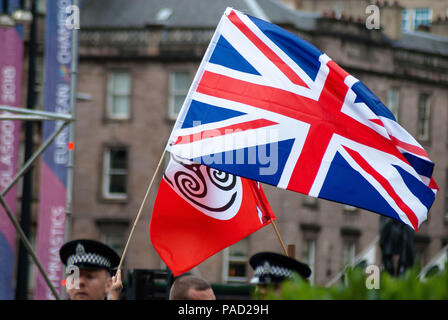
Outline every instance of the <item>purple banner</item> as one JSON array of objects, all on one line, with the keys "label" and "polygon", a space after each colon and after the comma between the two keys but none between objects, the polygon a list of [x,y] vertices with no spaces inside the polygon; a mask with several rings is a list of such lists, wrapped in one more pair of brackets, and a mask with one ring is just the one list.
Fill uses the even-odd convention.
[{"label": "purple banner", "polygon": [[[59,250],[65,239],[66,185],[68,153],[68,127],[65,128],[43,154],[40,175],[40,195],[36,251],[37,255],[54,287],[60,293],[62,289],[62,279],[64,269],[59,257]],[[44,106],[46,112],[70,113],[70,76],[72,40],[72,30],[66,27],[66,20],[68,16],[65,9],[72,4],[72,0],[47,0],[46,21]],[[34,294],[34,298],[38,300],[55,299],[40,273],[36,271],[36,282]],[[62,121],[45,121],[43,127],[43,140],[47,139],[54,131],[62,125]]]},{"label": "purple banner", "polygon": [[[23,41],[22,26],[6,28],[0,28],[0,105],[19,107],[21,106],[21,90],[23,51]],[[10,299],[14,299],[14,273],[16,249],[16,230],[7,215],[3,207],[0,207],[0,300]],[[11,181],[17,172],[20,123],[19,121],[3,120],[0,123],[0,190],[4,190]],[[5,200],[12,213],[16,215],[17,200],[16,185],[5,195]],[[9,1],[9,13],[18,7],[19,0]]]}]

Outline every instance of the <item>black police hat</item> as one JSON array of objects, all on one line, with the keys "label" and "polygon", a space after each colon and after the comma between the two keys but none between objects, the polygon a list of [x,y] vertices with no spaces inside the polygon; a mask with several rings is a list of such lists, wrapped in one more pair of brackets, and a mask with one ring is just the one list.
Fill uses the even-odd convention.
[{"label": "black police hat", "polygon": [[108,246],[100,242],[94,240],[80,239],[78,240],[74,240],[67,243],[62,246],[59,253],[62,262],[67,266],[76,266],[80,268],[105,269],[110,271],[119,266],[120,258],[116,252]]},{"label": "black police hat", "polygon": [[252,256],[249,261],[250,264],[254,270],[254,275],[250,281],[253,284],[270,284],[279,283],[288,278],[292,278],[295,272],[304,278],[308,278],[311,274],[311,269],[305,264],[287,256],[281,254],[270,252],[261,252]]}]

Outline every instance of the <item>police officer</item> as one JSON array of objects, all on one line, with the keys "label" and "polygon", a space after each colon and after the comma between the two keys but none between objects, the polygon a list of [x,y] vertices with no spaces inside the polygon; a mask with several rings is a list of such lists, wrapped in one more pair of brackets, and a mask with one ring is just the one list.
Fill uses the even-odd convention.
[{"label": "police officer", "polygon": [[[114,277],[110,275],[113,269],[119,266],[120,258],[115,251],[103,243],[93,240],[80,239],[71,241],[63,245],[59,251],[61,260],[66,267],[79,268],[79,279],[72,279],[75,280],[67,284],[67,290],[70,300],[102,300],[106,299],[113,300],[118,300],[122,289],[121,274],[119,269]],[[73,272],[73,277],[77,276],[77,272]]]},{"label": "police officer", "polygon": [[287,279],[292,279],[294,274],[297,274],[306,280],[311,274],[311,270],[309,266],[297,260],[284,255],[272,252],[261,252],[254,255],[250,258],[249,262],[254,271],[254,274],[249,283],[256,285],[256,293],[261,295],[262,298],[266,295],[268,286],[272,286],[276,291],[280,288],[280,284]]}]

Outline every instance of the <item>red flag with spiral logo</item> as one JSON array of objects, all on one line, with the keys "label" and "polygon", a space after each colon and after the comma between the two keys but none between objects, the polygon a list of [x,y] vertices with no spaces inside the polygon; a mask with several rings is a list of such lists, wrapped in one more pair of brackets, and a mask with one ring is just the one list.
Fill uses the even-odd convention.
[{"label": "red flag with spiral logo", "polygon": [[150,239],[159,256],[176,276],[188,271],[219,251],[239,241],[252,233],[269,224],[271,219],[275,220],[275,216],[264,194],[261,185],[257,182],[236,176],[202,165],[189,162],[172,157],[160,184],[150,223]]}]

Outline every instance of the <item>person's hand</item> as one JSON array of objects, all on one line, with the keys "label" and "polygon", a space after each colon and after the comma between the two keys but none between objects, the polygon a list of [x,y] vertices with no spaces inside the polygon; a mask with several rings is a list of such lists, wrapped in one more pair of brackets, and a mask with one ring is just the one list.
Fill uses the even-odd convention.
[{"label": "person's hand", "polygon": [[121,270],[117,270],[116,275],[112,277],[112,285],[108,296],[108,300],[119,300],[120,293],[123,287],[121,279]]}]

